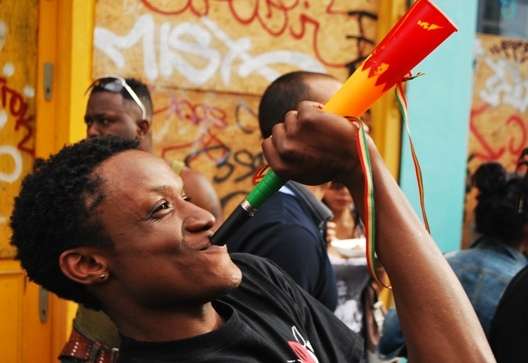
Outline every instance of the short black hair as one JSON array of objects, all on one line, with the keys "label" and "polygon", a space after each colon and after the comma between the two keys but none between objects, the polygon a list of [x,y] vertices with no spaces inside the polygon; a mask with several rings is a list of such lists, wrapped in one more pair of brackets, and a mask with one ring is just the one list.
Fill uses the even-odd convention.
[{"label": "short black hair", "polygon": [[259,106],[258,115],[259,125],[262,137],[265,138],[270,137],[273,126],[282,121],[287,112],[296,108],[299,103],[304,100],[312,100],[312,96],[310,87],[305,81],[308,79],[313,79],[322,78],[335,79],[333,76],[323,73],[303,71],[295,71],[284,74],[273,81],[265,90],[261,98]]},{"label": "short black hair", "polygon": [[106,235],[98,220],[95,210],[104,197],[101,179],[93,172],[100,164],[114,155],[127,150],[139,148],[136,140],[126,140],[112,135],[84,140],[71,146],[67,146],[47,160],[36,163],[33,171],[23,181],[21,190],[15,201],[10,223],[12,230],[11,244],[17,247],[17,257],[32,280],[60,296],[96,309],[100,309],[100,302],[88,292],[85,286],[67,278],[62,272],[59,266],[59,255],[67,249],[82,246],[106,246],[112,243]]},{"label": "short black hair", "polygon": [[[150,91],[147,85],[141,81],[137,79],[133,78],[125,78],[125,80],[130,87],[137,95],[145,107],[145,109],[148,119],[151,120],[153,113],[153,104]],[[92,88],[91,93],[104,92],[110,92],[100,85],[97,85]],[[135,102],[130,94],[123,88],[120,92],[123,98],[131,101]]]},{"label": "short black hair", "polygon": [[501,164],[494,162],[490,162],[481,165],[476,171],[472,179],[473,185],[477,187],[479,191],[475,213],[476,230],[480,233],[494,238],[504,243],[515,246],[520,242],[523,235],[523,228],[528,222],[528,180],[523,176],[516,174],[508,174]]}]

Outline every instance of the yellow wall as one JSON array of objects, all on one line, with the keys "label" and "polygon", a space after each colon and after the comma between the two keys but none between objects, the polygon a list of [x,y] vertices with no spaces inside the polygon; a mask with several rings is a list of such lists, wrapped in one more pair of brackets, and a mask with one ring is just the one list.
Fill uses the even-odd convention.
[{"label": "yellow wall", "polygon": [[[94,0],[3,0],[0,9],[0,20],[4,20],[4,25],[0,25],[0,78],[7,62],[12,63],[14,67],[7,67],[7,74],[11,74],[10,68],[16,70],[3,83],[24,97],[23,101],[28,105],[28,115],[35,117],[26,124],[32,127],[32,138],[27,142],[21,144],[26,128],[15,129],[16,119],[6,106],[0,103],[0,145],[11,146],[0,150],[0,176],[5,179],[16,171],[13,156],[16,150],[21,154],[22,170],[14,181],[0,180],[0,217],[4,218],[10,214],[12,199],[17,192],[22,177],[31,168],[33,155],[25,149],[33,150],[35,156],[44,157],[60,149],[63,145],[83,138],[85,131],[83,120],[85,102],[84,91],[89,84],[90,78]],[[4,223],[0,228],[0,262],[0,362],[17,363],[42,363],[55,362],[67,336],[74,309],[73,304],[64,302],[51,294],[47,295],[37,286],[29,282],[19,264],[13,260],[14,251],[8,244],[9,232]],[[51,86],[51,98],[45,99],[44,64],[53,64],[53,76]],[[40,300],[48,304],[48,317],[44,322],[39,318]],[[33,94],[27,86],[32,86]]]}]

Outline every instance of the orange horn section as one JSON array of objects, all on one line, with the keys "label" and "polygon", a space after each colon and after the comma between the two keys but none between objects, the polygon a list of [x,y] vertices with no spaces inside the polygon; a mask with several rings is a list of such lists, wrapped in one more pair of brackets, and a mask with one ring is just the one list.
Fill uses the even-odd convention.
[{"label": "orange horn section", "polygon": [[457,31],[457,27],[438,7],[429,0],[418,0],[408,11],[392,28],[389,32],[357,70],[353,73],[338,92],[323,106],[326,111],[335,113],[344,116],[360,116],[380,97],[393,86],[402,80],[411,70],[454,32]]}]

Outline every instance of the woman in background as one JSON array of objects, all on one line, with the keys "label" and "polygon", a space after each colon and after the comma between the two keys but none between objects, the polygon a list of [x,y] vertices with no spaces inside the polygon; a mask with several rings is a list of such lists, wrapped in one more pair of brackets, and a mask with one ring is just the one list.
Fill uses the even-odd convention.
[{"label": "woman in background", "polygon": [[328,254],[336,275],[336,279],[338,295],[338,303],[334,314],[352,330],[362,334],[365,340],[367,350],[369,354],[368,362],[378,362],[374,356],[379,339],[379,333],[381,329],[385,312],[383,306],[378,300],[379,288],[370,278],[366,264],[366,255],[364,230],[353,200],[347,188],[339,183],[332,182],[327,189],[323,197],[323,201],[329,208],[334,216],[327,230]]}]

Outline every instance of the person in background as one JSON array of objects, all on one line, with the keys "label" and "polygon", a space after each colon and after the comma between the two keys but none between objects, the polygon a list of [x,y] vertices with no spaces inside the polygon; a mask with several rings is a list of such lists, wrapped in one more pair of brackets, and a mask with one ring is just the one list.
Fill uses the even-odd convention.
[{"label": "person in background", "polygon": [[[87,137],[94,137],[110,135],[139,140],[141,150],[153,153],[152,136],[153,106],[152,98],[147,85],[140,81],[133,78],[109,77],[104,77],[95,80],[88,89],[89,95],[84,119],[86,126]],[[223,218],[221,205],[214,189],[209,180],[200,173],[187,167],[180,160],[175,160],[171,164],[175,171],[181,175],[186,193],[193,203],[209,211],[215,216],[218,224]]]},{"label": "person in background", "polygon": [[[86,137],[91,138],[112,135],[138,141],[140,150],[153,153],[152,136],[153,104],[151,95],[147,85],[138,80],[132,78],[110,77],[104,77],[95,80],[88,89],[89,95],[84,119],[86,126]],[[120,339],[115,325],[103,312],[89,309],[80,304],[75,318],[71,335],[61,354],[62,363],[75,362],[92,362],[102,363],[111,362],[115,354],[111,351],[116,351],[120,343]],[[187,167],[180,161],[176,160],[171,162],[171,166],[175,172],[181,176],[184,184],[184,191],[193,203],[211,212],[215,217],[218,225],[222,220],[222,211],[219,200],[214,189],[211,184],[202,174]]]},{"label": "person in background", "polygon": [[[499,363],[523,363],[527,361],[526,346],[528,339],[528,265],[519,271],[508,285],[499,303],[494,317],[492,321],[489,336],[490,344],[496,358]],[[526,201],[526,197],[528,194],[528,147],[522,151],[517,164],[516,173],[521,176],[523,181],[521,194],[522,196],[519,200],[517,210],[519,218],[515,222],[526,226],[528,223],[528,217]]]},{"label": "person in background", "polygon": [[365,236],[363,226],[351,195],[345,185],[335,182],[331,182],[323,197],[323,201],[333,213],[334,217],[330,223],[332,223],[333,233],[327,234],[328,254],[336,275],[336,280],[338,296],[338,303],[334,314],[353,331],[360,333],[365,339],[369,362],[377,362],[376,352],[385,313],[385,309],[379,297],[381,287],[370,277],[366,264]]},{"label": "person in background", "polygon": [[340,240],[364,237],[364,230],[357,210],[354,205],[354,202],[347,188],[342,184],[334,182],[331,182],[328,188],[325,190],[322,201],[332,212],[334,217],[331,222],[333,225],[333,229],[332,233],[327,235],[327,242],[329,243],[334,239],[340,239]]},{"label": "person in background", "polygon": [[[472,245],[470,249],[453,252],[445,256],[463,286],[476,312],[485,333],[489,336],[491,322],[495,314],[500,299],[511,279],[528,263],[524,253],[528,246],[528,211],[523,207],[528,201],[526,192],[528,188],[527,180],[517,174],[509,175],[500,164],[494,162],[482,164],[473,175],[472,183],[479,191],[475,212],[476,231],[481,235]],[[405,355],[404,340],[399,328],[398,318],[395,311],[391,310],[386,317],[379,349],[384,356]]]},{"label": "person in background", "polygon": [[[245,252],[268,258],[274,262],[285,271],[302,287],[332,311],[336,308],[337,295],[335,275],[327,255],[325,235],[326,231],[326,223],[331,217],[331,213],[321,201],[326,185],[308,186],[290,181],[264,203],[257,211],[228,241],[229,252]],[[286,113],[296,107],[300,101],[309,100],[324,103],[341,87],[341,83],[330,75],[303,71],[296,71],[282,75],[271,83],[264,92],[260,101],[258,115],[260,131],[263,138],[269,137],[274,126],[282,122]]]}]

